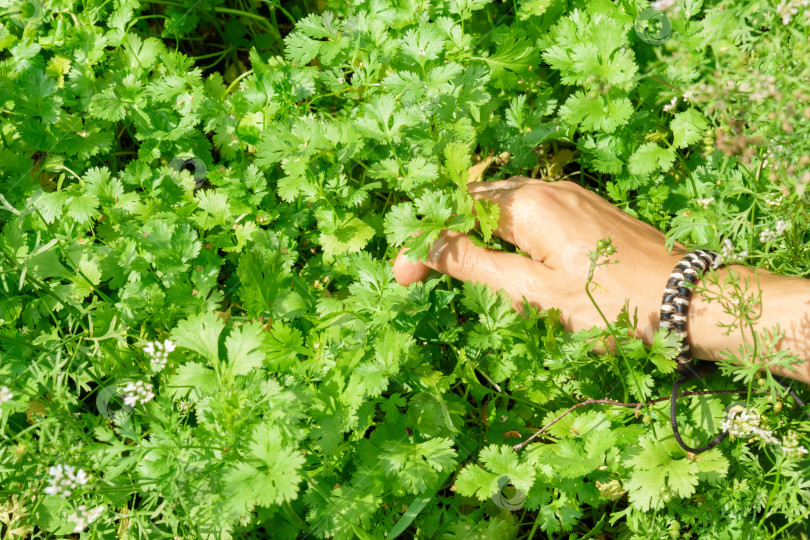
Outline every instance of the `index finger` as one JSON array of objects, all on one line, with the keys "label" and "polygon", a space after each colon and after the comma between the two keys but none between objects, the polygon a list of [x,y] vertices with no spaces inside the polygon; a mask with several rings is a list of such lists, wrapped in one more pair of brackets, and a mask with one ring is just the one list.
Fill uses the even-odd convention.
[{"label": "index finger", "polygon": [[467,235],[444,231],[431,249],[429,256],[424,263],[409,263],[404,256],[404,250],[399,253],[394,265],[394,274],[398,283],[405,285],[425,279],[431,268],[459,280],[487,284],[496,290],[500,289],[505,290],[512,299],[515,307],[520,307],[525,296],[532,304],[539,305],[545,293],[543,285],[549,277],[545,268],[542,264],[519,254],[495,251],[487,248],[474,245]]},{"label": "index finger", "polygon": [[546,189],[543,182],[528,179],[518,181],[510,180],[491,182],[481,182],[471,183],[468,188],[472,196],[477,199],[481,199],[495,203],[500,208],[497,226],[493,234],[509,243],[513,244],[530,255],[533,260],[542,262],[546,257],[541,244],[538,240],[539,225],[543,220],[541,205],[538,199],[539,191]]}]

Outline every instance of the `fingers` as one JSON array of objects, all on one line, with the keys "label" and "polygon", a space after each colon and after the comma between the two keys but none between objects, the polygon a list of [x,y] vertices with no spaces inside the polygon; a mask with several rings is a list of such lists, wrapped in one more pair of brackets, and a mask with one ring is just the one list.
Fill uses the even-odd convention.
[{"label": "fingers", "polygon": [[406,256],[407,248],[401,249],[394,262],[393,269],[394,277],[399,284],[405,286],[418,281],[424,281],[433,269],[420,262],[412,262],[407,260]]},{"label": "fingers", "polygon": [[499,252],[474,245],[466,235],[450,232],[444,232],[433,248],[424,265],[410,263],[404,259],[404,253],[400,252],[394,266],[394,272],[397,282],[404,285],[426,278],[430,268],[464,281],[485,283],[496,289],[504,289],[516,304],[520,304],[524,296],[533,302],[537,300],[546,271],[542,264],[517,254]]},{"label": "fingers", "polygon": [[500,209],[497,228],[494,232],[495,236],[515,245],[519,247],[523,250],[529,252],[526,247],[527,242],[523,242],[524,245],[519,245],[516,230],[514,200],[515,191],[511,189],[488,188],[470,192],[475,199],[482,199],[497,204]]},{"label": "fingers", "polygon": [[547,183],[540,180],[524,177],[512,177],[506,180],[488,181],[483,181],[471,182],[467,184],[468,190],[472,193],[482,191],[487,191],[495,189],[516,189],[523,186],[533,184],[542,184]]},{"label": "fingers", "polygon": [[500,209],[498,225],[494,233],[497,237],[515,245],[528,254],[535,260],[542,262],[546,256],[543,246],[540,224],[547,223],[548,216],[543,216],[544,201],[549,187],[538,181],[528,180],[524,181],[509,180],[484,183],[494,185],[480,186],[472,186],[470,191],[473,197],[486,200],[497,204]]},{"label": "fingers", "polygon": [[[461,280],[469,280],[486,283],[497,289],[505,289],[517,303],[542,278],[541,274],[545,269],[542,264],[543,254],[538,248],[537,226],[541,221],[538,215],[539,201],[539,188],[547,188],[547,183],[534,179],[522,177],[514,177],[507,180],[469,183],[468,188],[474,197],[496,203],[500,208],[498,228],[495,233],[498,237],[517,246],[532,256],[532,260],[521,255],[498,252],[473,245],[467,236],[446,231],[435,244],[426,263],[408,261],[405,255],[406,249],[401,250],[394,263],[393,272],[398,283],[405,286],[427,278],[431,270],[437,270]],[[529,187],[532,192],[520,190]]]}]

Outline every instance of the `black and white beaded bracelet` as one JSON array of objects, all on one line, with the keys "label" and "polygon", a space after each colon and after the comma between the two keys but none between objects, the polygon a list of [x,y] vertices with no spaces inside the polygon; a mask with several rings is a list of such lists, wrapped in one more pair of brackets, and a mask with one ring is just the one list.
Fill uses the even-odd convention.
[{"label": "black and white beaded bracelet", "polygon": [[685,255],[676,265],[667,282],[661,305],[659,327],[668,329],[680,337],[680,343],[678,347],[677,370],[684,374],[673,385],[670,406],[670,421],[674,436],[678,444],[687,452],[697,454],[708,450],[720,444],[729,433],[724,430],[705,445],[695,449],[684,443],[677,427],[677,405],[678,391],[681,385],[690,380],[700,378],[716,370],[716,363],[705,363],[699,369],[693,361],[687,335],[687,325],[689,306],[693,292],[692,288],[698,281],[703,273],[710,268],[715,269],[719,267],[722,261],[718,253],[707,250],[696,250]]},{"label": "black and white beaded bracelet", "polygon": [[[691,287],[695,285],[705,271],[710,268],[715,269],[721,265],[722,259],[718,253],[707,250],[696,250],[685,255],[675,267],[668,279],[661,306],[659,328],[666,328],[680,336],[681,342],[678,348],[677,369],[683,375],[673,383],[670,401],[670,422],[676,442],[689,454],[699,454],[717,446],[728,436],[728,431],[724,429],[706,444],[696,448],[691,447],[684,442],[679,432],[677,421],[677,399],[681,385],[691,380],[703,378],[717,370],[717,364],[713,362],[693,363],[687,336],[687,317],[692,294]],[[806,405],[784,380],[774,377],[799,407],[806,409]],[[806,415],[810,418],[810,411],[805,410]]]},{"label": "black and white beaded bracelet", "polygon": [[695,285],[703,272],[710,268],[716,269],[721,264],[721,257],[718,253],[707,250],[696,250],[685,255],[675,267],[668,280],[663,296],[660,314],[659,328],[666,328],[673,332],[680,337],[681,342],[678,348],[679,353],[676,359],[679,371],[684,372],[692,363],[692,357],[687,337],[687,320],[689,307],[692,295],[691,287]]}]

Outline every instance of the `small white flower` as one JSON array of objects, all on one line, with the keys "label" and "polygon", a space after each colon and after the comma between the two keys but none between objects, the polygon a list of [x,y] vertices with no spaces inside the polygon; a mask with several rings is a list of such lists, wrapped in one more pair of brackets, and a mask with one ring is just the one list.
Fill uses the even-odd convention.
[{"label": "small white flower", "polygon": [[782,220],[778,220],[775,225],[775,229],[767,228],[760,232],[759,238],[761,242],[765,243],[773,241],[779,238],[787,229],[789,225],[788,221]]},{"label": "small white flower", "polygon": [[83,469],[79,469],[76,473],[74,479],[75,483],[81,485],[85,485],[89,482],[89,478],[86,473]]},{"label": "small white flower", "polygon": [[678,99],[678,97],[676,96],[672,98],[672,99],[668,105],[664,105],[663,110],[664,112],[668,112],[676,108]]},{"label": "small white flower", "polygon": [[128,395],[123,397],[123,401],[125,405],[131,408],[135,408],[134,407],[137,403],[137,397],[133,395]]},{"label": "small white flower", "polygon": [[808,450],[803,446],[799,445],[798,436],[796,432],[792,430],[790,430],[787,435],[783,437],[782,442],[780,447],[787,457],[797,458],[802,456],[808,454]]},{"label": "small white flower", "polygon": [[4,404],[12,399],[14,395],[7,386],[3,386],[0,390],[0,405]]},{"label": "small white flower", "polygon": [[166,365],[169,353],[175,350],[176,347],[172,341],[167,339],[162,343],[158,341],[148,342],[143,348],[144,352],[149,356],[152,369],[156,372],[162,371]]},{"label": "small white flower", "polygon": [[678,0],[656,0],[650,3],[650,7],[657,10],[662,11],[667,11],[676,6]]},{"label": "small white flower", "polygon": [[767,199],[767,204],[770,206],[777,206],[782,203],[784,199],[781,195],[777,197],[772,199]]},{"label": "small white flower", "polygon": [[57,496],[69,497],[75,488],[88,483],[89,477],[83,469],[76,470],[74,466],[68,465],[59,464],[49,467],[48,472],[50,476],[50,484],[44,490],[45,494]]},{"label": "small white flower", "polygon": [[102,505],[88,511],[85,505],[81,505],[77,507],[77,512],[68,517],[68,521],[75,522],[74,533],[81,533],[86,529],[88,525],[95,521],[99,517],[106,507]]},{"label": "small white flower", "polygon": [[418,55],[421,57],[425,57],[426,55],[423,47],[418,50]]},{"label": "small white flower", "polygon": [[734,245],[730,239],[724,239],[723,244],[721,248],[720,259],[721,264],[726,264],[738,262],[742,262],[748,256],[748,250],[743,250],[739,252],[735,252]]},{"label": "small white flower", "polygon": [[191,401],[187,400],[182,400],[178,402],[178,408],[181,412],[186,413],[187,413],[192,409],[193,405]]},{"label": "small white flower", "polygon": [[762,231],[761,231],[759,236],[760,242],[765,243],[772,241],[776,238],[776,234],[769,228],[766,228]]},{"label": "small white flower", "polygon": [[708,198],[704,198],[698,199],[696,200],[697,204],[701,206],[705,209],[708,208],[711,203],[715,201],[714,197],[706,197]]},{"label": "small white flower", "polygon": [[143,381],[129,382],[124,389],[123,392],[122,400],[126,406],[133,408],[140,403],[140,404],[144,404],[154,399],[153,386],[151,383],[144,383]]},{"label": "small white flower", "polygon": [[727,430],[730,436],[737,438],[746,438],[752,436],[756,436],[765,442],[772,444],[778,444],[781,442],[774,436],[772,431],[761,427],[761,418],[759,412],[754,408],[748,409],[729,411],[726,419],[721,426],[721,429]]},{"label": "small white flower", "polygon": [[787,25],[791,23],[794,16],[798,14],[800,7],[807,7],[808,3],[806,0],[792,0],[788,1],[784,0],[776,7],[777,12],[781,17],[783,25]]}]

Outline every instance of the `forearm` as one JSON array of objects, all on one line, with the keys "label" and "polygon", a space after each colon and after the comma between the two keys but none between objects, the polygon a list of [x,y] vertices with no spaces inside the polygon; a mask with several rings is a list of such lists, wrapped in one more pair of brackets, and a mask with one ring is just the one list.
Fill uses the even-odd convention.
[{"label": "forearm", "polygon": [[[469,183],[468,188],[474,197],[497,204],[500,210],[496,235],[503,240],[514,244],[530,257],[487,249],[476,245],[464,235],[448,233],[424,264],[406,262],[403,250],[398,256],[393,269],[398,282],[404,285],[426,279],[431,268],[465,281],[484,283],[507,292],[518,307],[526,300],[541,309],[560,308],[562,324],[571,331],[586,330],[615,319],[629,301],[630,314],[639,315],[636,337],[651,345],[658,325],[664,286],[673,269],[683,256],[684,246],[678,245],[675,253],[667,249],[664,235],[653,227],[635,219],[600,197],[571,182],[547,182],[514,176],[508,180]],[[692,297],[688,319],[688,335],[694,358],[713,360],[726,359],[736,354],[742,364],[769,367],[774,373],[810,383],[810,280],[780,277],[740,266],[730,266],[719,269],[720,279],[734,270],[742,283],[748,282],[745,293],[758,296],[761,287],[761,308],[742,322],[719,302],[708,300],[718,295],[720,287],[712,285],[711,275],[703,275]],[[603,238],[609,238],[617,251],[610,264],[600,265],[592,283],[588,280],[589,251]],[[802,361],[794,369],[767,365],[773,358],[773,350],[791,352]],[[753,339],[777,326],[783,337],[771,348],[772,339]],[[710,285],[705,293],[700,290],[700,284]],[[611,349],[611,339],[606,339],[604,345]]]},{"label": "forearm", "polygon": [[[705,291],[697,290],[690,306],[688,326],[688,335],[693,354],[697,358],[715,360],[726,358],[724,352],[738,353],[741,345],[746,344],[750,346],[747,350],[754,352],[754,333],[769,332],[778,325],[779,331],[785,335],[776,343],[775,350],[779,351],[788,350],[804,362],[790,367],[774,366],[768,367],[772,373],[792,378],[810,384],[810,280],[777,276],[764,271],[734,265],[718,270],[720,284],[725,283],[729,272],[733,272],[740,289],[747,295],[758,296],[761,290],[761,302],[754,310],[754,315],[758,315],[750,326],[745,323],[741,331],[739,315],[728,313],[719,301],[708,299],[716,298],[721,289],[717,283],[704,282]],[[724,284],[721,293],[727,297],[732,288]],[[736,325],[735,329],[727,333],[728,325]],[[757,357],[769,351],[757,350]]]}]

